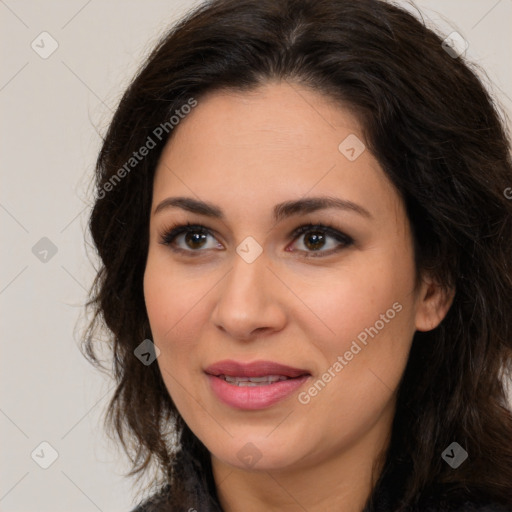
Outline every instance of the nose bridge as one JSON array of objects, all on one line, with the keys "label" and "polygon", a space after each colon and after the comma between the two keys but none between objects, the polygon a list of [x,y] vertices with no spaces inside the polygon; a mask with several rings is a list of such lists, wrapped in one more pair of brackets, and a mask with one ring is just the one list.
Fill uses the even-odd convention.
[{"label": "nose bridge", "polygon": [[248,315],[256,313],[256,310],[263,306],[265,291],[265,273],[268,273],[266,258],[264,254],[260,254],[254,261],[246,260],[237,253],[233,260],[233,266],[231,271],[228,276],[222,292],[222,301],[230,306],[233,310],[238,309],[240,315]]},{"label": "nose bridge", "polygon": [[[245,257],[253,250],[248,242],[248,247],[242,243],[237,249],[237,253],[233,260],[233,267],[226,277],[223,285],[220,289],[217,303],[212,318],[215,324],[230,333],[233,337],[242,338],[248,338],[255,329],[270,328],[278,328],[279,324],[283,319],[282,311],[280,312],[279,302],[275,294],[275,289],[270,284],[269,279],[276,279],[267,267],[268,261],[263,251],[253,259],[254,252],[250,258]],[[249,251],[245,253],[240,251],[249,247]]]}]

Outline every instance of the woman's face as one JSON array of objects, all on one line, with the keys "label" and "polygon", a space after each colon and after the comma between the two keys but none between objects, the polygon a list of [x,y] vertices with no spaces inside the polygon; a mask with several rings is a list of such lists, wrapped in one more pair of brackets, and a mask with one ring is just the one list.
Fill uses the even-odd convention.
[{"label": "woman's face", "polygon": [[[426,283],[416,290],[411,232],[402,202],[375,159],[362,145],[363,135],[356,117],[317,93],[285,82],[268,84],[251,93],[216,92],[204,98],[179,124],[163,153],[155,175],[150,227],[150,244],[143,289],[155,345],[161,350],[157,362],[168,390],[184,420],[217,460],[232,467],[262,469],[298,468],[344,454],[377,450],[387,439],[394,411],[394,397],[407,360],[414,331],[432,329],[438,322],[429,311]],[[189,224],[201,226],[189,230],[163,241],[170,227]],[[329,226],[306,228],[301,234],[295,231],[308,224]],[[169,198],[190,199],[172,204]],[[324,208],[322,197],[333,201]],[[270,363],[294,368],[291,372]],[[260,377],[260,382],[247,380],[249,376]]]}]

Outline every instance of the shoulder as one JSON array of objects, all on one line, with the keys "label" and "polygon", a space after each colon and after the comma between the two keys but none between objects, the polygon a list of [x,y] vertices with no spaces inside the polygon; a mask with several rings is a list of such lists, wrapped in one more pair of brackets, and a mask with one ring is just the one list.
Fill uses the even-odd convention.
[{"label": "shoulder", "polygon": [[403,486],[404,478],[397,478],[395,473],[388,475],[380,481],[374,490],[368,503],[363,512],[391,512],[395,511],[408,512],[512,512],[512,502],[506,505],[496,502],[494,497],[489,496],[473,499],[478,494],[473,492],[473,498],[468,494],[468,490],[461,490],[451,489],[443,485],[435,485],[423,491],[413,505],[405,506],[403,500],[404,490]]},{"label": "shoulder", "polygon": [[484,498],[482,497],[477,500],[471,498],[467,495],[462,495],[458,493],[434,493],[425,499],[421,500],[417,508],[412,512],[512,512],[512,503],[505,505],[497,502],[491,497]]},{"label": "shoulder", "polygon": [[182,512],[181,510],[175,509],[169,509],[169,506],[164,503],[160,502],[155,502],[151,499],[143,502],[136,506],[137,507],[133,509],[129,512]]},{"label": "shoulder", "polygon": [[150,499],[140,504],[130,511],[131,512],[171,512],[168,508],[163,506],[164,505],[159,505],[155,503]]},{"label": "shoulder", "polygon": [[399,510],[403,512],[512,512],[512,493],[508,504],[498,503],[497,498],[488,494],[484,495],[476,489],[456,487],[449,484],[435,483],[422,491],[413,504],[405,506],[403,499],[405,492],[405,483],[410,470],[406,463],[394,463],[387,467],[381,476],[380,480],[375,487],[368,504],[363,512],[391,512]]},{"label": "shoulder", "polygon": [[140,503],[133,509],[129,512],[221,512],[222,510],[217,503],[212,502],[209,496],[205,494],[197,493],[192,490],[186,494],[177,496],[172,491],[171,487],[168,483],[167,485]]},{"label": "shoulder", "polygon": [[474,501],[468,498],[464,499],[460,498],[451,499],[434,495],[420,506],[418,508],[417,512],[446,512],[512,512],[512,505],[504,505],[491,500],[485,501]]},{"label": "shoulder", "polygon": [[508,506],[501,505],[496,503],[477,504],[477,503],[467,501],[457,506],[446,507],[446,505],[429,507],[423,512],[512,512],[512,507]]},{"label": "shoulder", "polygon": [[179,512],[173,508],[169,508],[169,503],[168,499],[170,486],[165,486],[165,487],[140,503],[133,509],[129,512]]}]

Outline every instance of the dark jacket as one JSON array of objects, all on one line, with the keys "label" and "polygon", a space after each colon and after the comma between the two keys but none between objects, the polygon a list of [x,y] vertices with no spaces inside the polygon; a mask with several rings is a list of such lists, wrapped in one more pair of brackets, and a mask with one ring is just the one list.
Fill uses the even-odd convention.
[{"label": "dark jacket", "polygon": [[[200,477],[196,467],[183,461],[180,467],[180,473],[185,476],[187,493],[190,498],[187,502],[177,505],[170,504],[169,495],[169,485],[130,512],[223,512],[216,499],[211,498],[212,493],[207,491],[208,484]],[[512,506],[503,506],[486,500],[478,502],[462,497],[455,499],[453,493],[449,497],[445,490],[438,489],[430,492],[418,500],[418,504],[407,512],[512,512]],[[368,502],[362,512],[394,512],[397,508],[402,492],[402,487],[406,474],[403,469],[396,468],[387,470],[378,481]]]},{"label": "dark jacket", "polygon": [[[425,508],[416,508],[413,512],[508,512],[512,511],[511,507],[505,507],[495,504],[476,504],[472,502],[467,502],[455,507],[440,504]],[[156,496],[137,507],[131,511],[133,512],[209,512],[217,511],[220,509],[184,507],[179,509],[174,508],[170,508],[164,503],[159,502]],[[372,509],[372,512],[393,512],[393,509],[388,507],[385,500]],[[368,512],[366,508],[364,512]]]},{"label": "dark jacket", "polygon": [[[451,505],[444,503],[432,496],[429,500],[431,503],[422,507],[421,505],[410,512],[511,512],[512,508],[489,503],[476,503],[469,501],[463,502],[457,505]],[[213,508],[209,505],[205,504],[196,508],[185,505],[181,508],[169,507],[165,498],[167,489],[132,510],[133,512],[218,512],[222,509],[217,508]],[[367,508],[362,512],[393,512],[393,509],[386,498],[383,493],[372,509]]]}]

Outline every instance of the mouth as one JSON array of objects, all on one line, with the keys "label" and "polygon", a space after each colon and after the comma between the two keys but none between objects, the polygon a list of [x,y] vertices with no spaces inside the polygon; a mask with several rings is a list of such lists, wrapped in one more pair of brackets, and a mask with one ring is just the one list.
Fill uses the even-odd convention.
[{"label": "mouth", "polygon": [[204,370],[207,374],[224,379],[228,382],[238,385],[247,385],[251,384],[260,385],[266,385],[283,380],[296,378],[312,374],[307,370],[294,367],[270,361],[256,361],[249,363],[244,363],[231,360],[225,360],[214,363]]},{"label": "mouth", "polygon": [[209,379],[214,394],[224,403],[236,408],[250,410],[266,408],[288,397],[308,380],[311,374],[308,370],[289,366],[269,361],[258,361],[250,363],[245,363],[229,360],[225,360],[211,365],[204,370]]},{"label": "mouth", "polygon": [[224,380],[230,384],[240,386],[260,386],[273,384],[273,383],[285,380],[289,380],[292,378],[280,375],[271,375],[259,377],[242,377],[223,375],[216,376]]}]

